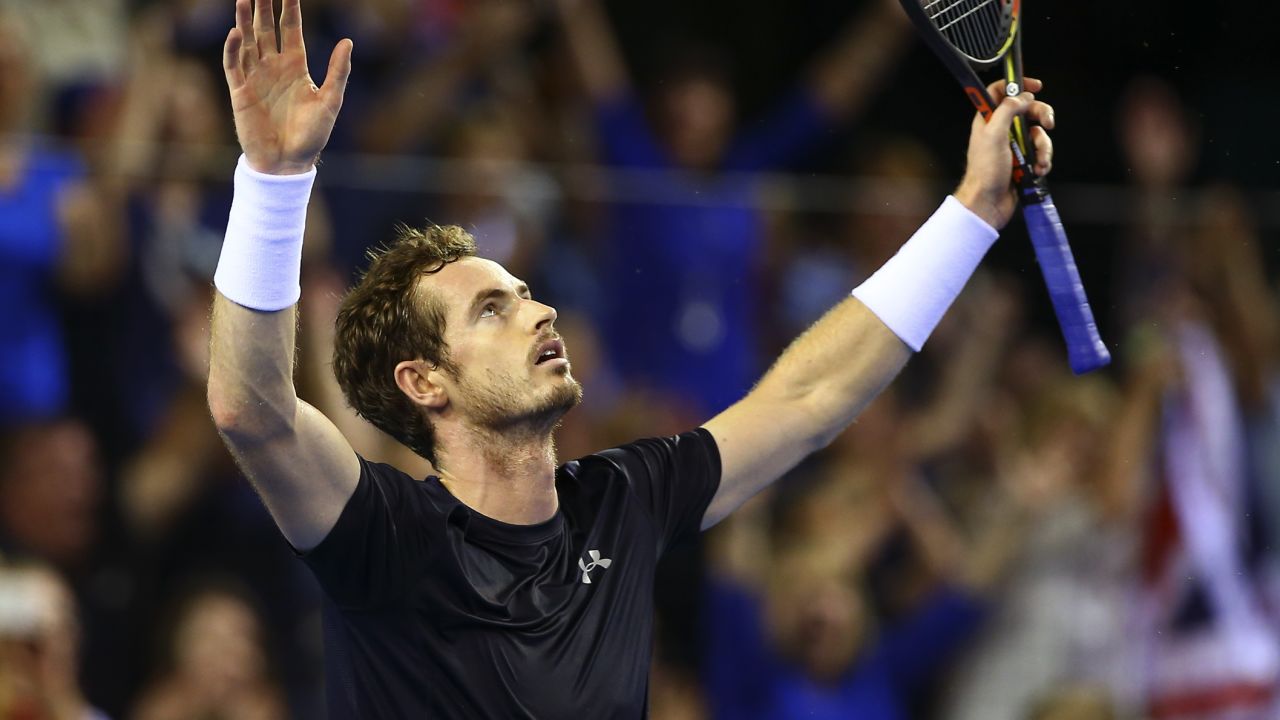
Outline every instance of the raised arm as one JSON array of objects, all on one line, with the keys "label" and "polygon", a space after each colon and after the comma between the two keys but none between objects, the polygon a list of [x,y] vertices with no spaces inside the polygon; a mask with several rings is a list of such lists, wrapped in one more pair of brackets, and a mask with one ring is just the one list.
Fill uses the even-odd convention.
[{"label": "raised arm", "polygon": [[325,84],[317,88],[307,73],[299,0],[284,0],[280,25],[279,52],[271,0],[257,0],[256,13],[249,0],[236,0],[236,27],[230,31],[224,49],[224,64],[238,137],[245,154],[236,175],[236,194],[215,282],[208,401],[216,426],[237,461],[256,488],[285,536],[299,550],[314,547],[332,528],[355,487],[360,472],[357,456],[335,426],[315,409],[297,399],[293,381],[296,318],[303,224],[316,161],[334,126],[350,69],[351,42],[343,39],[333,51]]},{"label": "raised arm", "polygon": [[[953,199],[949,200],[884,267],[789,346],[752,392],[706,424],[719,445],[722,462],[722,482],[703,518],[703,529],[710,527],[812,452],[828,444],[901,370],[913,350],[918,350],[1016,208],[1016,198],[1011,183],[1011,161],[1007,132],[1015,115],[1028,114],[1050,129],[1053,123],[1052,110],[1028,93],[1005,99],[989,124],[975,116],[970,138],[967,171]],[[1053,149],[1046,133],[1039,127],[1035,133],[1037,150],[1047,158]],[[1039,90],[1039,81],[1028,81],[1028,87]],[[1047,160],[1036,169],[1048,172]]]},{"label": "raised arm", "polygon": [[466,17],[459,31],[450,40],[446,48],[399,83],[372,109],[361,132],[362,144],[371,151],[387,153],[412,151],[425,141],[435,138],[448,121],[457,115],[457,96],[470,80],[514,51],[533,25],[531,9],[525,5],[504,0],[474,1],[468,5]]},{"label": "raised arm", "polygon": [[843,120],[862,111],[871,94],[893,77],[892,69],[910,46],[911,26],[896,0],[877,0],[852,19],[835,44],[820,55],[810,71],[809,83],[815,97],[825,112],[834,119]]},{"label": "raised arm", "polygon": [[630,81],[622,54],[609,22],[598,0],[556,0],[568,43],[571,57],[588,97],[596,103],[609,101],[630,90]]}]

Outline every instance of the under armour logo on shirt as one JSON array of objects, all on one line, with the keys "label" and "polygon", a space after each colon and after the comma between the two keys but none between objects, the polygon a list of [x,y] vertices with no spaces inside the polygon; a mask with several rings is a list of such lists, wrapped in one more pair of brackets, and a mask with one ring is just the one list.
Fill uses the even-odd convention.
[{"label": "under armour logo on shirt", "polygon": [[608,558],[602,558],[600,551],[593,549],[588,551],[588,555],[592,561],[588,563],[580,558],[578,563],[579,567],[582,572],[582,582],[587,585],[592,583],[589,573],[597,567],[606,569],[611,565],[612,560]]}]

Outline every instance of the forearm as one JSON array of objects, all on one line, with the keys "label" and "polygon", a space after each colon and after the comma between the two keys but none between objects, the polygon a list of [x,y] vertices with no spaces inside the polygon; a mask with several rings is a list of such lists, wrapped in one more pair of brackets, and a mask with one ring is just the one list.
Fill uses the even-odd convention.
[{"label": "forearm", "polygon": [[766,380],[788,387],[784,395],[803,399],[819,438],[828,440],[847,426],[862,408],[897,374],[913,349],[918,351],[956,298],[995,239],[997,232],[952,197],[939,209],[886,264],[853,292],[853,297],[831,311],[787,351]]},{"label": "forearm", "polygon": [[212,319],[208,397],[213,417],[221,432],[231,440],[263,439],[291,432],[296,418],[297,398],[293,377],[295,351],[296,311],[294,307],[272,312],[257,311],[237,304],[218,292],[215,296]]},{"label": "forearm", "polygon": [[951,449],[971,433],[974,417],[991,391],[991,384],[1006,345],[1011,321],[997,310],[999,301],[988,288],[987,292],[971,295],[966,311],[958,349],[942,371],[942,380],[937,399],[907,422],[906,454],[917,460],[929,459]]},{"label": "forearm", "polygon": [[557,4],[563,23],[570,54],[588,96],[596,103],[612,98],[625,91],[629,86],[626,68],[619,48],[609,26],[609,22],[597,0],[558,0]]},{"label": "forearm", "polygon": [[722,461],[721,484],[703,518],[703,530],[713,525],[792,468],[811,453],[827,445],[897,373],[910,355],[910,349],[856,298],[849,298],[828,312],[788,348],[750,394],[704,425],[715,437]]},{"label": "forearm", "polygon": [[368,121],[363,124],[364,146],[373,152],[386,153],[412,151],[415,143],[434,138],[450,112],[454,110],[451,98],[466,76],[462,61],[454,56],[446,58],[415,75],[382,107],[375,110]]},{"label": "forearm", "polygon": [[872,7],[856,18],[834,47],[824,53],[814,67],[810,80],[814,95],[827,113],[834,118],[844,118],[859,112],[867,99],[881,83],[893,76],[889,69],[909,46],[910,26],[905,16],[897,6],[877,1]]},{"label": "forearm", "polygon": [[967,555],[959,565],[952,580],[958,586],[977,596],[990,595],[1007,575],[1025,544],[1032,519],[1026,512],[1010,500],[1002,499],[996,502],[986,520],[986,525],[969,544]]},{"label": "forearm", "polygon": [[850,297],[832,309],[789,346],[751,395],[769,398],[773,404],[794,406],[798,411],[795,415],[812,450],[825,446],[858,415],[861,411],[898,373],[911,355],[911,349],[857,298]]},{"label": "forearm", "polygon": [[893,508],[907,534],[908,539],[928,570],[937,578],[948,580],[961,571],[958,563],[966,554],[966,540],[933,491],[922,478],[909,471],[895,483],[890,492]]},{"label": "forearm", "polygon": [[456,112],[456,98],[466,82],[474,76],[495,51],[476,38],[474,30],[462,33],[447,47],[427,64],[417,69],[393,91],[389,99],[379,104],[362,127],[364,146],[375,152],[390,153],[412,151],[419,145],[434,140],[445,124]]},{"label": "forearm", "polygon": [[62,191],[58,199],[58,212],[63,245],[59,254],[57,274],[61,289],[70,294],[83,297],[108,290],[119,279],[127,250],[119,228],[124,226],[119,205],[113,201],[110,194],[94,183],[86,182],[76,184]]},{"label": "forearm", "polygon": [[1106,518],[1113,521],[1130,521],[1139,508],[1142,479],[1150,461],[1154,439],[1157,433],[1162,399],[1169,381],[1168,369],[1150,363],[1139,367],[1130,381],[1123,404],[1113,423],[1100,465],[1096,498]]},{"label": "forearm", "polygon": [[235,176],[235,196],[215,280],[217,291],[213,307],[209,386],[209,402],[216,423],[226,436],[273,436],[292,429],[298,407],[293,379],[296,329],[296,303],[300,295],[301,252],[307,206],[315,172],[290,176],[276,176],[253,172],[243,157]]}]

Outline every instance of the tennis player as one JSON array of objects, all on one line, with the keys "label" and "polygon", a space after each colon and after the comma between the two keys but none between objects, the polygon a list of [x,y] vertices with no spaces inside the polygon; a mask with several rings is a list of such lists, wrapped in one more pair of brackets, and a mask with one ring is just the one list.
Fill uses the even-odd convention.
[{"label": "tennis player", "polygon": [[[897,255],[796,341],[746,397],[699,428],[674,437],[644,440],[558,465],[551,432],[582,395],[556,327],[556,313],[500,265],[475,256],[472,238],[456,226],[404,232],[342,301],[333,366],[347,399],[359,413],[430,461],[435,472],[421,480],[359,457],[331,422],[296,396],[292,377],[303,224],[318,159],[338,116],[351,65],[352,43],[343,39],[332,53],[325,83],[317,89],[307,74],[299,0],[284,0],[277,38],[271,0],[236,0],[236,25],[225,42],[224,66],[243,155],[235,174],[235,197],[217,273],[208,397],[215,423],[284,534],[323,585],[328,705],[333,718],[638,718],[647,714],[655,564],[676,539],[710,527],[841,431],[921,347],[1015,209],[1007,133],[1013,116],[1024,114],[1051,128],[1052,110],[1029,93],[1003,101],[988,125],[975,118],[963,182]],[[1047,172],[1052,148],[1047,134],[1036,129],[1040,172]]]}]

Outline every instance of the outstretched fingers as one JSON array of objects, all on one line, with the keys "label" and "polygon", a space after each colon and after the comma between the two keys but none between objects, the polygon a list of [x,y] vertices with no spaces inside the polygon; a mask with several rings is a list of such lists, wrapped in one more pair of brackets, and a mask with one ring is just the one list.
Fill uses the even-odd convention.
[{"label": "outstretched fingers", "polygon": [[224,72],[229,89],[234,90],[242,86],[245,81],[245,76],[240,63],[240,58],[243,42],[243,35],[238,28],[231,28],[224,44],[223,63]]},{"label": "outstretched fingers", "polygon": [[256,38],[253,27],[253,16],[251,0],[236,0],[235,10],[236,24],[235,28],[241,39],[239,44],[240,66],[242,71],[247,72],[255,66],[259,57]]},{"label": "outstretched fingers", "polygon": [[272,0],[256,0],[256,8],[254,14],[254,30],[257,37],[257,46],[260,58],[267,53],[278,52],[278,46],[275,27],[274,9]]},{"label": "outstretched fingers", "polygon": [[351,70],[351,58],[353,50],[353,42],[349,39],[342,39],[333,50],[324,82],[319,91],[335,113],[340,109]]},{"label": "outstretched fingers", "polygon": [[305,50],[302,28],[302,17],[300,5],[300,0],[283,0],[280,22],[281,42],[281,51],[300,50]]}]

